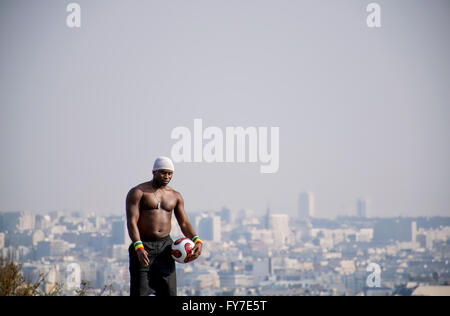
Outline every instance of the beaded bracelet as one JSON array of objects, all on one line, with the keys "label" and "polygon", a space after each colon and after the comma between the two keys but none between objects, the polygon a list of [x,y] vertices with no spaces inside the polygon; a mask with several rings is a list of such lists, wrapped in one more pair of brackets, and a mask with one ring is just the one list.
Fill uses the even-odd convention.
[{"label": "beaded bracelet", "polygon": [[199,236],[194,236],[194,238],[192,239],[195,244],[199,243],[203,243],[201,239],[200,240]]}]

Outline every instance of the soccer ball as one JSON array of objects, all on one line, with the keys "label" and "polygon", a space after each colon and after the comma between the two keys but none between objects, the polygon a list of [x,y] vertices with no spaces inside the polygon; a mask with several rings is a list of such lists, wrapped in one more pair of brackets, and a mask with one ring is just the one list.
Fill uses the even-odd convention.
[{"label": "soccer ball", "polygon": [[172,246],[171,255],[174,260],[180,263],[186,263],[190,260],[192,255],[192,251],[195,245],[193,241],[191,239],[187,238],[181,238],[177,240],[172,244]]}]

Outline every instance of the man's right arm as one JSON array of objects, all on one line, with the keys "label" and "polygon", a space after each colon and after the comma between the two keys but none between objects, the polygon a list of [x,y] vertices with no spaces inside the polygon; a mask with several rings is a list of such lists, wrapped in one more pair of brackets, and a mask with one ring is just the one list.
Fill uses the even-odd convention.
[{"label": "man's right arm", "polygon": [[[139,203],[143,195],[143,193],[140,189],[132,188],[127,195],[126,202],[127,226],[129,235],[133,243],[140,240],[140,236],[137,224],[139,219]],[[137,253],[139,261],[146,266],[150,265],[149,264],[148,254],[144,248],[141,248]]]},{"label": "man's right arm", "polygon": [[132,188],[128,193],[126,199],[126,207],[127,223],[128,233],[133,243],[140,240],[140,236],[137,224],[139,219],[139,202],[143,195],[142,191],[136,188]]}]

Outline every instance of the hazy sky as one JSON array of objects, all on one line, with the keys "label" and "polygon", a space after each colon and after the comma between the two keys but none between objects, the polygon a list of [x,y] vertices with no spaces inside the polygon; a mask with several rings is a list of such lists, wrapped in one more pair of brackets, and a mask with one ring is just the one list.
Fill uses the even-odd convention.
[{"label": "hazy sky", "polygon": [[366,6],[373,1],[297,0],[183,0],[161,1],[78,0],[81,7],[81,28],[70,29],[66,24],[68,1],[34,1],[0,0],[0,211],[21,210],[37,211],[56,210],[94,210],[105,214],[123,212],[126,192],[133,186],[150,179],[153,160],[160,155],[169,155],[175,141],[170,138],[171,131],[179,125],[193,129],[194,118],[201,118],[205,127],[252,126],[278,126],[280,130],[280,168],[276,174],[260,174],[259,163],[177,163],[172,186],[183,194],[187,211],[214,210],[226,206],[236,211],[246,207],[261,212],[269,205],[274,212],[297,213],[298,193],[305,190],[314,192],[317,216],[323,217],[356,212],[356,199],[363,196],[369,200],[369,216],[418,215],[450,215],[449,123],[450,119],[450,2],[446,0],[420,0],[375,1],[381,6],[381,28],[368,28]]}]

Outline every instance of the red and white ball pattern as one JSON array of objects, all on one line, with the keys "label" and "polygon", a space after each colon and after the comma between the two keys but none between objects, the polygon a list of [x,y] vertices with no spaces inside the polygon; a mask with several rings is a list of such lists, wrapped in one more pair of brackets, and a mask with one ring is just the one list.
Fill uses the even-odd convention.
[{"label": "red and white ball pattern", "polygon": [[195,245],[193,241],[191,239],[187,238],[181,238],[177,240],[172,244],[172,249],[171,254],[173,259],[178,262],[181,263],[186,263],[190,261],[192,255],[192,251]]}]

